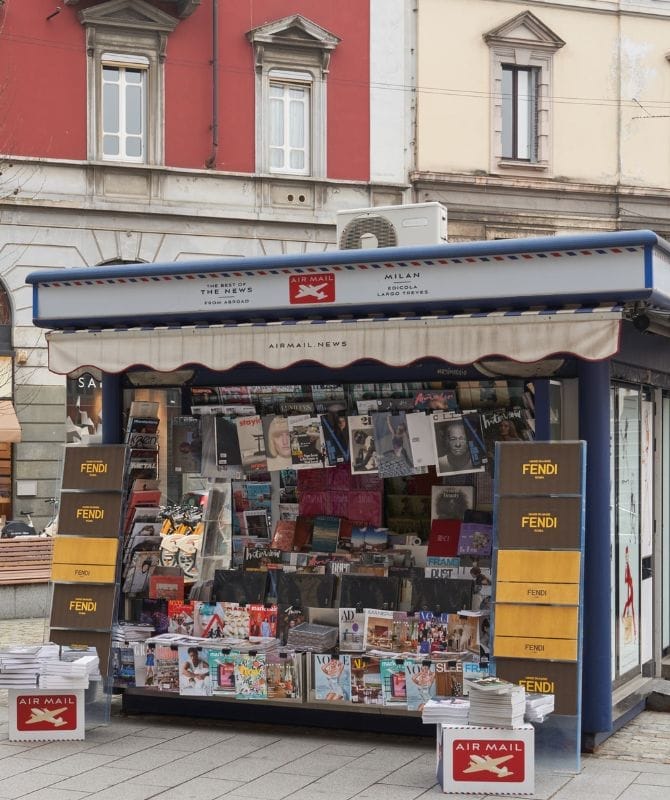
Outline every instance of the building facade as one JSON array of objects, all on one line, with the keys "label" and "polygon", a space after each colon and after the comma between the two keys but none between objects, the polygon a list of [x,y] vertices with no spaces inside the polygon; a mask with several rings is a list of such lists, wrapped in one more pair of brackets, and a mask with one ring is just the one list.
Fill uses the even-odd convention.
[{"label": "building facade", "polygon": [[8,307],[6,356],[14,374],[13,400],[22,430],[22,443],[14,445],[12,474],[6,476],[4,513],[32,509],[38,525],[48,517],[49,507],[42,499],[57,494],[63,442],[93,435],[99,426],[94,417],[99,376],[94,370],[75,377],[67,399],[65,382],[47,370],[43,336],[32,324],[30,288],[23,281],[29,270],[123,263],[322,251],[335,246],[334,220],[337,209],[396,204],[407,200],[411,129],[411,8],[402,0],[347,0],[334,6],[313,0],[266,0],[240,3],[235,0],[101,0],[67,0],[59,9],[49,0],[0,2],[0,165],[0,276]]}]

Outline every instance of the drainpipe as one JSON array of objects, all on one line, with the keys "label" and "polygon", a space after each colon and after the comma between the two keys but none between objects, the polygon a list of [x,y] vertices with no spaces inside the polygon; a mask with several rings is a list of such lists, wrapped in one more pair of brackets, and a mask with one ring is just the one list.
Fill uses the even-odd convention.
[{"label": "drainpipe", "polygon": [[218,54],[219,50],[218,35],[219,20],[218,7],[218,0],[212,0],[212,58],[211,62],[212,66],[212,123],[211,127],[212,135],[212,152],[204,165],[209,169],[216,169],[218,150],[219,87],[219,63]]}]

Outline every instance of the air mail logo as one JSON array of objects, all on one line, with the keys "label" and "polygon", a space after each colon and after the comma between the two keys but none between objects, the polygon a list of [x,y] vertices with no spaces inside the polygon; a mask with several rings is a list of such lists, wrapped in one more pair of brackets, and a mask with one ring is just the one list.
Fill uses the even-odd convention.
[{"label": "air mail logo", "polygon": [[71,731],[77,729],[77,696],[70,694],[54,694],[52,695],[19,695],[16,700],[16,726],[18,731]]},{"label": "air mail logo", "polygon": [[522,783],[525,778],[525,742],[518,740],[497,740],[455,739],[452,744],[453,781],[476,782],[489,781],[493,783]]},{"label": "air mail logo", "polygon": [[88,506],[82,506],[76,509],[75,515],[77,519],[88,523],[100,521],[104,520],[105,512],[101,506],[86,505]]},{"label": "air mail logo", "polygon": [[335,274],[318,274],[316,275],[298,275],[289,277],[289,300],[290,304],[306,304],[331,303],[335,301]]}]

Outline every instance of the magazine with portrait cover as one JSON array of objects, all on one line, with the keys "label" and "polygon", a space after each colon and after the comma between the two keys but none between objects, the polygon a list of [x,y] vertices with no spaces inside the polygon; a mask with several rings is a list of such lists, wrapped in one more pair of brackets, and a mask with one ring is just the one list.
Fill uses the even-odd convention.
[{"label": "magazine with portrait cover", "polygon": [[202,601],[194,601],[194,636],[204,638],[219,638],[223,635],[224,623],[224,612],[222,603],[209,603]]},{"label": "magazine with portrait cover", "polygon": [[425,704],[436,697],[435,670],[435,663],[429,659],[417,660],[406,659],[405,664],[405,672],[407,703],[408,710],[422,710]]},{"label": "magazine with portrait cover", "polygon": [[385,478],[410,475],[415,472],[405,412],[400,411],[396,413],[382,412],[372,414],[375,441],[378,457],[378,473],[381,478]]},{"label": "magazine with portrait cover", "polygon": [[292,468],[290,441],[287,416],[276,414],[262,415],[262,423],[263,429],[268,471],[273,472]]},{"label": "magazine with portrait cover", "polygon": [[242,700],[267,699],[266,655],[262,653],[254,653],[240,654],[236,659],[234,667],[235,687],[235,698]]},{"label": "magazine with portrait cover", "polygon": [[208,659],[208,650],[195,645],[179,645],[178,650],[179,674],[179,694],[185,696],[212,696],[212,686],[210,676],[210,665]]},{"label": "magazine with portrait cover", "polygon": [[277,630],[277,619],[278,611],[276,605],[262,604],[252,604],[247,607],[249,614],[249,638],[260,637],[268,638],[276,636]]},{"label": "magazine with portrait cover", "polygon": [[323,468],[325,460],[325,446],[320,418],[306,414],[301,414],[294,416],[289,416],[288,423],[290,442],[292,467],[296,470]]},{"label": "magazine with portrait cover", "polygon": [[333,466],[349,462],[349,443],[348,420],[346,407],[344,403],[332,407],[320,416],[328,465]]},{"label": "magazine with portrait cover", "polygon": [[292,650],[274,650],[266,654],[266,665],[267,695],[268,699],[291,700],[302,700],[302,655]]},{"label": "magazine with portrait cover", "polygon": [[519,407],[511,407],[507,408],[496,408],[480,412],[480,423],[489,461],[492,466],[495,453],[495,441],[532,441],[534,437],[533,431],[528,422],[526,409]]},{"label": "magazine with portrait cover", "polygon": [[[484,471],[486,465],[481,459],[482,452],[470,425],[466,424],[462,414],[454,412],[433,412],[431,416],[433,425],[433,436],[436,474],[440,476],[459,475]],[[477,462],[473,461],[473,454],[477,455]]]},{"label": "magazine with portrait cover", "polygon": [[431,488],[431,520],[442,519],[452,519],[463,520],[467,510],[473,509],[474,503],[474,486],[437,485]]},{"label": "magazine with portrait cover", "polygon": [[235,695],[235,664],[238,654],[233,651],[218,649],[211,649],[207,651],[207,658],[210,668],[210,679],[212,695],[234,697]]},{"label": "magazine with portrait cover", "polygon": [[369,655],[351,655],[351,702],[360,705],[383,705],[382,679],[380,669],[380,659]]},{"label": "magazine with portrait cover", "polygon": [[362,606],[354,607],[345,607],[341,604],[338,611],[339,621],[339,650],[342,652],[364,652],[365,648],[365,638],[364,634],[365,616]]},{"label": "magazine with portrait cover", "polygon": [[300,607],[292,605],[282,605],[278,607],[278,626],[277,637],[282,645],[286,645],[289,631],[293,628],[307,621],[307,612]]},{"label": "magazine with portrait cover", "polygon": [[344,654],[338,656],[329,654],[313,654],[313,681],[314,699],[329,702],[351,702],[351,656]]},{"label": "magazine with portrait cover", "polygon": [[373,425],[371,416],[367,415],[349,416],[349,434],[351,469],[352,475],[378,474],[378,458]]}]

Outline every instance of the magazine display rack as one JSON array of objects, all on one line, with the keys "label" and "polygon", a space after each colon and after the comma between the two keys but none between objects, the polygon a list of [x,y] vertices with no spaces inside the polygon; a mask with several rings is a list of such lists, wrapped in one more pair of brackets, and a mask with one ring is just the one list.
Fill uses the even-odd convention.
[{"label": "magazine display rack", "polygon": [[[191,387],[191,414],[172,418],[170,454],[164,459],[174,471],[210,482],[198,552],[196,582],[184,584],[185,597],[156,596],[155,590],[127,592],[125,628],[152,626],[153,636],[140,642],[131,642],[118,653],[115,685],[123,690],[123,704],[126,711],[192,712],[208,716],[271,716],[273,707],[291,708],[291,717],[323,721],[326,708],[335,716],[395,717],[420,731],[420,709],[427,698],[462,694],[464,676],[488,675],[494,442],[512,429],[518,438],[533,440],[532,394],[521,381],[477,381],[455,385],[397,384],[303,386]],[[277,657],[289,684],[301,687],[294,697],[283,697],[268,669]],[[155,500],[135,510],[155,517],[146,523],[161,527],[161,509]],[[150,565],[149,588],[166,577]],[[187,686],[181,679],[194,668],[193,657],[200,672]],[[276,639],[276,647],[265,647],[264,639]],[[134,524],[130,520],[124,552]]]}]

